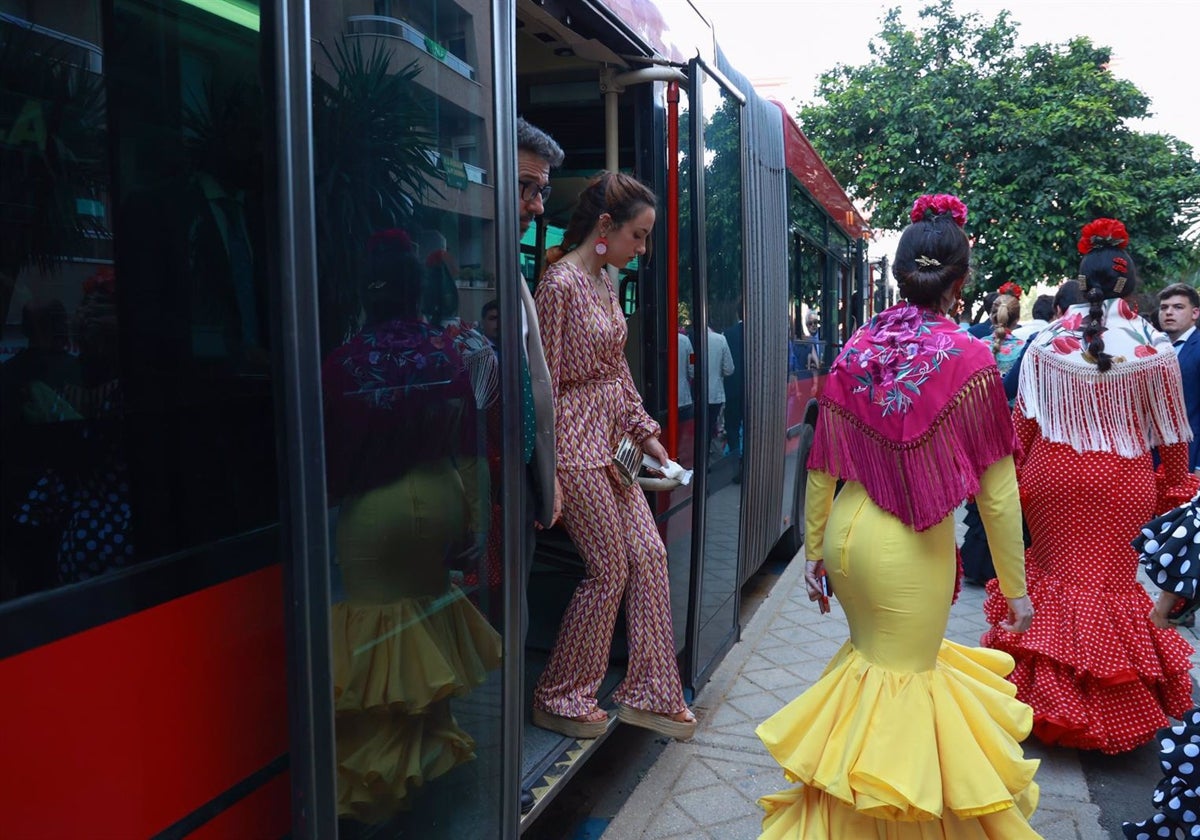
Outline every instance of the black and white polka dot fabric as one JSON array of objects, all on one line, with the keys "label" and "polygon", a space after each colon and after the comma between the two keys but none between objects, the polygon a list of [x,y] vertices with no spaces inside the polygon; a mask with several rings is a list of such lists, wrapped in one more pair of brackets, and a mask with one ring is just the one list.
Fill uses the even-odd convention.
[{"label": "black and white polka dot fabric", "polygon": [[1164,590],[1180,596],[1190,602],[1196,598],[1198,581],[1200,577],[1200,501],[1194,500],[1165,513],[1146,524],[1133,541],[1133,547],[1138,551],[1140,562],[1155,585]]},{"label": "black and white polka dot fabric", "polygon": [[74,583],[96,577],[132,563],[135,557],[130,500],[131,495],[127,464],[114,454],[97,464],[81,464],[71,473],[49,468],[29,492],[14,517],[17,523],[34,528],[51,528],[60,534],[57,550],[57,579],[60,584]]},{"label": "black and white polka dot fabric", "polygon": [[1153,805],[1159,810],[1151,818],[1137,822],[1124,822],[1123,827],[1124,836],[1130,840],[1154,840],[1161,837],[1170,840],[1200,839],[1200,708],[1194,708],[1185,715],[1181,723],[1162,730],[1158,736],[1160,744],[1160,763],[1165,775],[1152,794]]}]

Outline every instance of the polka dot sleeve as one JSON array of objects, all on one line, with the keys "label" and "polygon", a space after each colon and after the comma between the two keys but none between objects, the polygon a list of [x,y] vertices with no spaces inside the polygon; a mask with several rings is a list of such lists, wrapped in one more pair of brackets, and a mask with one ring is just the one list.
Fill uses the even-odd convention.
[{"label": "polka dot sleeve", "polygon": [[1158,487],[1158,500],[1156,506],[1156,513],[1163,513],[1189,501],[1200,488],[1200,479],[1188,472],[1189,454],[1189,445],[1186,441],[1157,448],[1162,463],[1156,476]]},{"label": "polka dot sleeve", "polygon": [[1192,501],[1160,516],[1145,525],[1133,542],[1133,546],[1139,553],[1139,559],[1151,580],[1161,589],[1190,601],[1196,597],[1197,580],[1200,575],[1200,502]]}]

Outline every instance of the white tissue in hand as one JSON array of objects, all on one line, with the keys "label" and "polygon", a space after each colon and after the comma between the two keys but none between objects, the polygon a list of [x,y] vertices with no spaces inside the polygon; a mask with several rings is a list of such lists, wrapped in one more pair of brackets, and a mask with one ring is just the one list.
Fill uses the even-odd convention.
[{"label": "white tissue in hand", "polygon": [[648,454],[644,454],[642,460],[643,467],[659,472],[666,478],[678,480],[681,485],[686,486],[690,484],[693,476],[693,471],[684,468],[676,462],[669,460],[665,466]]}]

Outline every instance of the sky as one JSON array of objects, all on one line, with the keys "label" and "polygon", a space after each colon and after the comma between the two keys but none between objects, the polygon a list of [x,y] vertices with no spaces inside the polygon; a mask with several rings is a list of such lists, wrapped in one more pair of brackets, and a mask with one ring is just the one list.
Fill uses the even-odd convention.
[{"label": "sky", "polygon": [[[1200,2],[1193,0],[978,0],[954,0],[958,13],[977,12],[988,22],[1006,8],[1018,31],[1018,44],[1063,43],[1080,34],[1113,49],[1112,73],[1133,82],[1151,99],[1152,118],[1134,123],[1135,130],[1171,134],[1189,143],[1200,159],[1200,50]],[[925,3],[904,0],[692,0],[713,25],[717,40],[734,66],[749,78],[759,93],[792,105],[813,101],[819,75],[839,64],[858,65],[870,61],[868,42],[881,30],[884,13],[893,6],[902,7],[906,24],[915,29],[920,22],[916,13]],[[870,247],[873,257],[894,247],[894,237],[885,234]]]},{"label": "sky", "polygon": [[[1006,8],[1017,25],[1019,43],[1062,43],[1077,35],[1087,35],[1097,44],[1113,47],[1112,72],[1135,83],[1151,100],[1152,119],[1134,124],[1138,130],[1168,133],[1187,141],[1200,156],[1200,68],[1196,58],[1200,35],[1200,3],[1191,0],[979,0],[956,0],[955,9],[960,13],[975,11],[989,21]],[[693,0],[713,24],[718,42],[736,67],[751,79],[760,94],[798,103],[812,100],[819,75],[839,63],[857,65],[869,61],[868,41],[879,32],[883,15],[892,5],[905,9],[905,22],[914,28],[919,22],[916,12],[924,3],[903,0]],[[788,25],[771,25],[769,21],[786,21]]]}]

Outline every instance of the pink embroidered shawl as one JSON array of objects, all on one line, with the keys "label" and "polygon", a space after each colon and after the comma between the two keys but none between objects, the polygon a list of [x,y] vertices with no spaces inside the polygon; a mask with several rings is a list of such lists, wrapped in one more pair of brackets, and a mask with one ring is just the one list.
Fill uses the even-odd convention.
[{"label": "pink embroidered shawl", "polygon": [[1016,445],[1012,422],[1001,379],[989,346],[969,335],[948,318],[903,302],[877,315],[853,336],[834,364],[823,393],[808,466],[844,479],[861,482],[875,503],[918,531],[934,526],[979,488],[981,475],[992,463],[1014,452]]}]

